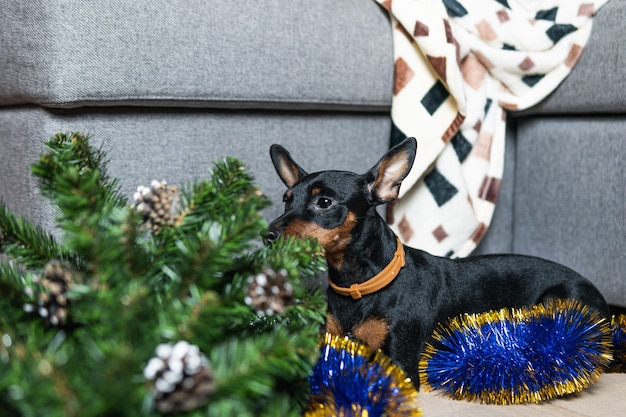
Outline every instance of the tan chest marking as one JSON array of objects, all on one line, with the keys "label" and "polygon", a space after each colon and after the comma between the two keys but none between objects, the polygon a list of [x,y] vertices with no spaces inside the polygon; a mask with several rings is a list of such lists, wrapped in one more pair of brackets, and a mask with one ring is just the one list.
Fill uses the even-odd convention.
[{"label": "tan chest marking", "polygon": [[[358,339],[374,350],[381,348],[387,338],[389,331],[389,325],[384,319],[374,318],[369,318],[360,324],[353,327],[352,330],[352,334]],[[326,331],[332,335],[345,336],[346,333],[340,325],[336,318],[332,314],[328,314],[326,320]]]},{"label": "tan chest marking", "polygon": [[389,332],[389,325],[384,319],[376,318],[367,318],[363,323],[355,326],[352,330],[352,333],[360,340],[373,349],[380,349],[385,341]]},{"label": "tan chest marking", "polygon": [[332,314],[328,313],[326,319],[326,332],[327,332],[333,335],[344,336],[345,336],[345,334],[342,329],[337,320]]}]

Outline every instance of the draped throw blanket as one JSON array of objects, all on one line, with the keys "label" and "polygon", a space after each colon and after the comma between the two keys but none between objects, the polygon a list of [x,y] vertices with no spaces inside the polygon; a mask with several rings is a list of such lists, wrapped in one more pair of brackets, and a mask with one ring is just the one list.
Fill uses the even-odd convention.
[{"label": "draped throw blanket", "polygon": [[399,199],[387,207],[387,221],[407,245],[441,256],[462,257],[471,253],[484,236],[491,221],[500,187],[503,170],[506,112],[526,109],[542,100],[560,84],[576,64],[590,35],[593,15],[609,0],[375,0],[390,12],[393,29],[395,75],[391,115],[392,119],[391,145],[410,135],[418,139],[417,159],[409,175],[402,185]]}]

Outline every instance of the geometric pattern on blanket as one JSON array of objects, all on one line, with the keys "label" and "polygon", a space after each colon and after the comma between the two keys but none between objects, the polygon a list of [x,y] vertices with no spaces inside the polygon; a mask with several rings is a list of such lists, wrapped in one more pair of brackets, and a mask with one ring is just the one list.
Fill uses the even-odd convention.
[{"label": "geometric pattern on blanket", "polygon": [[593,16],[607,0],[375,0],[389,12],[393,31],[394,57],[391,146],[411,135],[418,140],[417,156],[413,168],[402,184],[399,198],[387,206],[387,221],[405,244],[442,256],[462,257],[471,253],[486,233],[492,218],[503,173],[506,112],[525,109],[537,103],[553,91],[571,71],[581,54],[591,32]]}]

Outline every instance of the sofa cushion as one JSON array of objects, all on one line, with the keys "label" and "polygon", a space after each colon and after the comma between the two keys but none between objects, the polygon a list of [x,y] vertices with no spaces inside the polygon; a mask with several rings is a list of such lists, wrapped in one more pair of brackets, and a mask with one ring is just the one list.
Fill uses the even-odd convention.
[{"label": "sofa cushion", "polygon": [[626,283],[623,272],[626,268],[623,245],[626,241],[626,228],[624,210],[626,206],[625,170],[626,146],[623,133],[626,129],[626,116],[582,117],[553,117],[520,119],[517,124],[514,206],[513,210],[514,252],[547,257],[573,268],[597,284],[609,303],[626,306]]},{"label": "sofa cushion", "polygon": [[106,2],[32,0],[27,2],[16,1],[3,4],[1,13],[0,58],[0,104],[34,103],[52,107],[74,107],[84,105],[154,105],[241,108],[278,108],[388,110],[391,102],[393,64],[391,30],[387,13],[372,0],[295,0],[286,2],[279,0],[225,0],[172,2],[163,0],[122,0]]},{"label": "sofa cushion", "polygon": [[390,120],[386,114],[366,114],[350,112],[317,112],[227,111],[195,109],[134,108],[128,107],[108,108],[48,109],[33,105],[0,108],[0,199],[11,209],[48,228],[53,228],[50,207],[39,198],[36,178],[29,171],[29,165],[35,162],[44,149],[43,142],[58,132],[77,131],[92,135],[95,146],[102,145],[110,160],[108,167],[109,176],[120,179],[121,191],[130,198],[138,185],[148,185],[153,180],[166,180],[170,183],[184,185],[195,179],[206,179],[215,161],[230,155],[242,160],[255,178],[255,182],[274,204],[263,212],[268,220],[277,217],[283,209],[281,202],[285,187],[275,172],[269,156],[269,146],[275,142],[284,145],[302,166],[311,172],[326,169],[344,169],[363,173],[373,166],[387,149]]},{"label": "sofa cushion", "polygon": [[[102,2],[32,0],[5,4],[1,13],[0,58],[0,105],[32,103],[53,107],[75,107],[85,105],[151,105],[240,108],[390,110],[393,76],[393,49],[390,24],[386,12],[372,0],[293,0],[287,7],[283,1],[226,0],[173,2],[166,1],[120,0],[114,3]],[[626,36],[626,2],[614,0],[605,5],[596,16],[590,41],[574,71],[551,97],[532,109],[530,113],[595,112],[622,112],[626,109],[623,70],[626,66],[623,40]]]}]

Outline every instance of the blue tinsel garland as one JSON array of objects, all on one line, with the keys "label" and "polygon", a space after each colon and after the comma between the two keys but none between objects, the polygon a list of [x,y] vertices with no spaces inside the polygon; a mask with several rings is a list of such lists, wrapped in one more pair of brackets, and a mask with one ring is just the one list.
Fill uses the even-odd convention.
[{"label": "blue tinsel garland", "polygon": [[421,411],[417,406],[417,392],[404,372],[379,351],[374,351],[364,345],[348,339],[326,334],[320,350],[321,355],[311,378],[311,400],[305,413],[305,417],[336,417],[361,416],[376,417],[381,416],[416,417],[421,415]]},{"label": "blue tinsel garland", "polygon": [[622,314],[623,315],[614,316],[612,320],[614,353],[613,351],[614,361],[611,365],[609,372],[626,372],[626,315]]},{"label": "blue tinsel garland", "polygon": [[597,379],[612,360],[612,334],[610,325],[606,319],[576,301],[556,301],[526,309],[506,309],[480,314],[469,314],[455,318],[437,329],[433,336],[434,341],[427,345],[420,364],[421,382],[425,385],[457,399],[476,400],[487,403],[505,404],[542,401],[551,398],[580,391]]},{"label": "blue tinsel garland", "polygon": [[[468,314],[454,318],[439,326],[433,335],[433,341],[427,345],[420,364],[421,386],[436,390],[455,399],[477,400],[485,403],[508,404],[541,401],[583,390],[601,374],[611,362],[614,354],[613,371],[623,372],[626,364],[626,316],[614,317],[612,323],[575,300],[556,300],[545,304],[526,309],[505,309],[479,314]],[[417,406],[417,392],[404,372],[379,351],[374,351],[355,341],[326,334],[320,348],[320,358],[311,378],[311,398],[304,417],[393,416],[420,416],[421,412]]]}]

